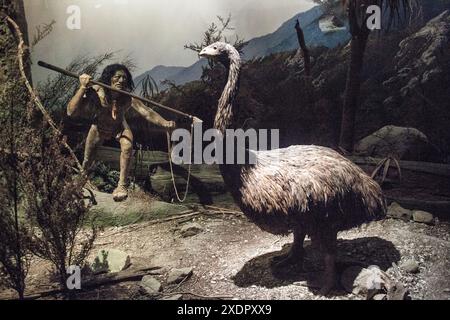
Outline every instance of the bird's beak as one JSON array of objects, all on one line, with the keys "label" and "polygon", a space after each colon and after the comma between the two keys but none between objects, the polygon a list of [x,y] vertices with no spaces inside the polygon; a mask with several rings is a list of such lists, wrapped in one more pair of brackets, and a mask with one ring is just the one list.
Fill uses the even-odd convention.
[{"label": "bird's beak", "polygon": [[200,57],[205,57],[206,55],[206,48],[205,48],[201,50],[198,55]]}]

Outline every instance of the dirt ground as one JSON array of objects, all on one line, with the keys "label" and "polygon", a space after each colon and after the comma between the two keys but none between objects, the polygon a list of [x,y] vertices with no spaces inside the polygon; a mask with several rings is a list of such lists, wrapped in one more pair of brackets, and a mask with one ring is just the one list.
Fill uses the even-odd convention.
[{"label": "dirt ground", "polygon": [[[159,299],[170,296],[175,292],[182,293],[182,299],[196,299],[222,297],[230,299],[286,299],[307,300],[326,299],[345,300],[364,299],[364,297],[348,293],[341,287],[332,292],[328,297],[319,296],[317,288],[321,273],[321,261],[306,241],[306,273],[299,274],[294,270],[288,270],[282,275],[273,272],[270,263],[272,258],[289,249],[292,238],[275,236],[260,230],[243,216],[230,214],[215,214],[206,216],[200,215],[188,221],[173,221],[155,224],[148,222],[133,225],[105,229],[97,238],[93,255],[101,249],[112,248],[123,250],[131,256],[132,267],[161,266],[161,274],[155,276],[164,287],[159,297],[147,297],[139,292],[139,282],[128,282],[102,287],[80,294],[77,298],[86,299]],[[412,299],[450,299],[450,224],[441,222],[434,226],[391,219],[368,224],[339,234],[338,249],[338,269],[339,275],[356,261],[366,265],[377,265],[409,290]],[[40,291],[47,287],[50,272],[47,262],[37,260],[33,265],[28,282],[29,291]],[[166,285],[167,275],[171,268],[193,267],[193,275],[179,285]],[[194,236],[182,237],[179,232],[184,223],[199,223],[204,230]],[[408,273],[397,266],[407,259],[413,259],[419,263],[419,272],[415,274]],[[4,291],[2,295],[8,297],[8,292]]]}]

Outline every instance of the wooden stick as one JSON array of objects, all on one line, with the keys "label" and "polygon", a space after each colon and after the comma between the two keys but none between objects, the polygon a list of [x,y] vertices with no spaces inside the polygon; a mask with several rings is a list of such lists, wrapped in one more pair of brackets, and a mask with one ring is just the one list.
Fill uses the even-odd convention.
[{"label": "wooden stick", "polygon": [[[178,110],[168,107],[153,101],[139,96],[123,90],[117,89],[106,84],[95,80],[90,80],[90,83],[100,86],[112,91],[117,92],[121,94],[126,95],[139,100],[153,105],[160,108],[173,112],[188,118],[194,120],[193,116],[182,112]],[[42,61],[38,61],[38,65],[45,68],[52,70],[70,77],[78,79],[79,75],[76,74],[69,71]]]},{"label": "wooden stick", "polygon": [[176,292],[164,293],[161,295],[166,296],[171,296],[179,294],[182,295],[191,295],[202,298],[207,299],[229,299],[234,297],[232,296],[207,296],[198,294],[193,292],[188,291],[185,291],[181,292]]}]

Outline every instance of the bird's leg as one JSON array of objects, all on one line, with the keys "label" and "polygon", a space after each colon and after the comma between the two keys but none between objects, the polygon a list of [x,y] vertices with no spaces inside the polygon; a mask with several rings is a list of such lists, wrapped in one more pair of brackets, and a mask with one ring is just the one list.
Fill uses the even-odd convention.
[{"label": "bird's leg", "polygon": [[324,261],[325,267],[322,286],[320,292],[321,295],[326,295],[335,287],[336,283],[336,269],[335,262],[336,258],[337,240],[337,232],[335,231],[326,232],[326,234],[321,239],[321,244],[324,251]]},{"label": "bird's leg", "polygon": [[304,253],[303,243],[306,235],[300,228],[296,228],[293,233],[294,237],[294,241],[289,252],[286,254],[278,256],[273,258],[274,266],[276,268],[281,268],[286,267],[290,265],[295,265],[298,269],[302,269],[303,265]]}]

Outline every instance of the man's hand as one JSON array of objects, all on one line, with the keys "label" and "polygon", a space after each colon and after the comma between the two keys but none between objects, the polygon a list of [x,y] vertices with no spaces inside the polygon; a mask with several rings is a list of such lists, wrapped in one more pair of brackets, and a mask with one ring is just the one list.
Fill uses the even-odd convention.
[{"label": "man's hand", "polygon": [[79,78],[80,84],[80,88],[86,89],[86,87],[87,89],[91,80],[91,76],[87,74],[82,74]]},{"label": "man's hand", "polygon": [[162,125],[162,127],[170,131],[175,129],[176,127],[176,123],[173,121],[165,121]]}]

